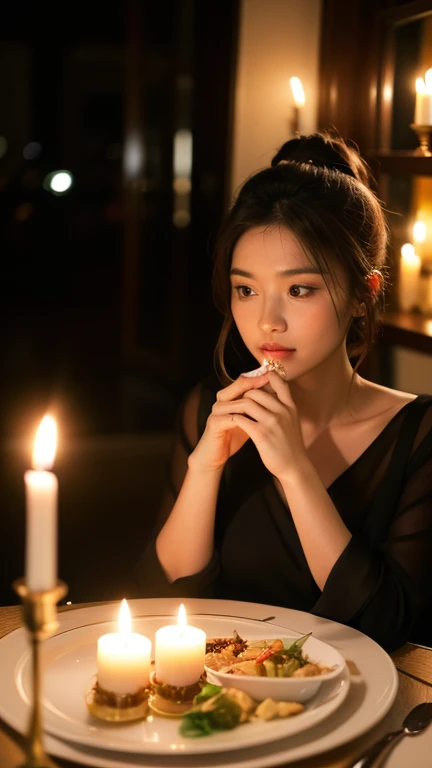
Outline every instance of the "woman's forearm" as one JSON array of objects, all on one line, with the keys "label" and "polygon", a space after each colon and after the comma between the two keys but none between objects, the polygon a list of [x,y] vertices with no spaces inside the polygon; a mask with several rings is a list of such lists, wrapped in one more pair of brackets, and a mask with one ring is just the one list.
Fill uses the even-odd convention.
[{"label": "woman's forearm", "polygon": [[214,547],[214,527],[216,506],[222,470],[205,470],[189,467],[176,502],[167,521],[157,537],[156,544],[157,555],[169,581],[198,573],[208,564],[212,556]]},{"label": "woman's forearm", "polygon": [[285,477],[281,477],[279,481],[286,497],[303,550],[313,577],[318,586],[322,590],[331,570],[351,539],[351,533],[345,525],[313,466],[309,461],[305,460],[303,464],[291,470]]}]

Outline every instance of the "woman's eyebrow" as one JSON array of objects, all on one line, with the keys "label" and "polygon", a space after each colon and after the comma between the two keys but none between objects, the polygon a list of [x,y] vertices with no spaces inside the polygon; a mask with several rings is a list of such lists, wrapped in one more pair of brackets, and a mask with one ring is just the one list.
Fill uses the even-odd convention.
[{"label": "woman's eyebrow", "polygon": [[[280,270],[276,271],[276,276],[286,277],[304,274],[323,274],[320,270],[315,267],[311,266],[300,267],[300,268]],[[232,268],[230,272],[231,277],[235,275],[251,279],[254,279],[254,275],[248,271],[236,268]]]}]

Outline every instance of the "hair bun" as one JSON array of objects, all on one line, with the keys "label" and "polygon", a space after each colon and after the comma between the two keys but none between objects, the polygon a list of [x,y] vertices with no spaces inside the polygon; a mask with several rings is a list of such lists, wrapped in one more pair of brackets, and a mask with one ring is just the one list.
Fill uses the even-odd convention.
[{"label": "hair bun", "polygon": [[288,141],[283,145],[272,160],[271,167],[283,162],[307,163],[319,167],[327,168],[342,172],[370,186],[370,178],[368,167],[361,157],[356,146],[352,143],[347,143],[343,138],[336,134],[322,133],[317,133],[306,136],[303,135]]}]

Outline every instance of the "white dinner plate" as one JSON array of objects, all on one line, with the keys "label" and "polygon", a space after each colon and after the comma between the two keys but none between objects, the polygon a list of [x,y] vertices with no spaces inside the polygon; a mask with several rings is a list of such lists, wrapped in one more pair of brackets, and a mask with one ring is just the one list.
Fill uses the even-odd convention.
[{"label": "white dinner plate", "polygon": [[[95,672],[97,636],[115,628],[119,604],[108,604],[59,614],[60,625],[57,635],[43,644],[44,674],[43,724],[47,732],[46,745],[50,753],[89,765],[114,768],[173,765],[173,760],[183,766],[214,766],[219,764],[248,767],[274,765],[330,749],[363,733],[384,716],[393,702],[397,689],[397,675],[393,664],[387,654],[369,638],[347,627],[300,612],[269,606],[228,601],[185,600],[190,623],[201,627],[210,635],[231,635],[234,629],[244,636],[254,638],[277,636],[283,630],[305,633],[309,631],[338,649],[359,668],[361,674],[350,687],[346,672],[337,683],[323,685],[304,713],[288,720],[243,725],[234,730],[199,739],[183,739],[178,732],[178,721],[154,717],[152,721],[125,725],[109,725],[91,718],[85,707],[84,694],[89,680]],[[23,734],[28,722],[30,661],[25,630],[18,630],[0,640],[0,672],[2,683],[0,694],[0,717]],[[153,639],[155,629],[166,623],[174,623],[180,599],[130,600],[134,628]],[[270,622],[256,621],[271,615],[275,618]]]}]

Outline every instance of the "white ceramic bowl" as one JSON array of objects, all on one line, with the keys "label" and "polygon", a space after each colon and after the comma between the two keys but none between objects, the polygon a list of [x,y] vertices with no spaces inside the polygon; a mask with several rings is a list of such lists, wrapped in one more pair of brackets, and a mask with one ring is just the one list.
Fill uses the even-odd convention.
[{"label": "white ceramic bowl", "polygon": [[[333,668],[330,672],[314,677],[298,678],[292,677],[278,678],[228,674],[205,666],[205,670],[208,682],[227,688],[231,687],[244,691],[258,701],[268,698],[281,701],[306,702],[316,694],[322,683],[329,680],[333,680],[342,674],[346,666],[345,659],[336,649],[311,635],[302,647],[303,654],[308,656],[310,661],[325,666]],[[286,647],[299,638],[294,635],[287,638],[282,638]]]}]

